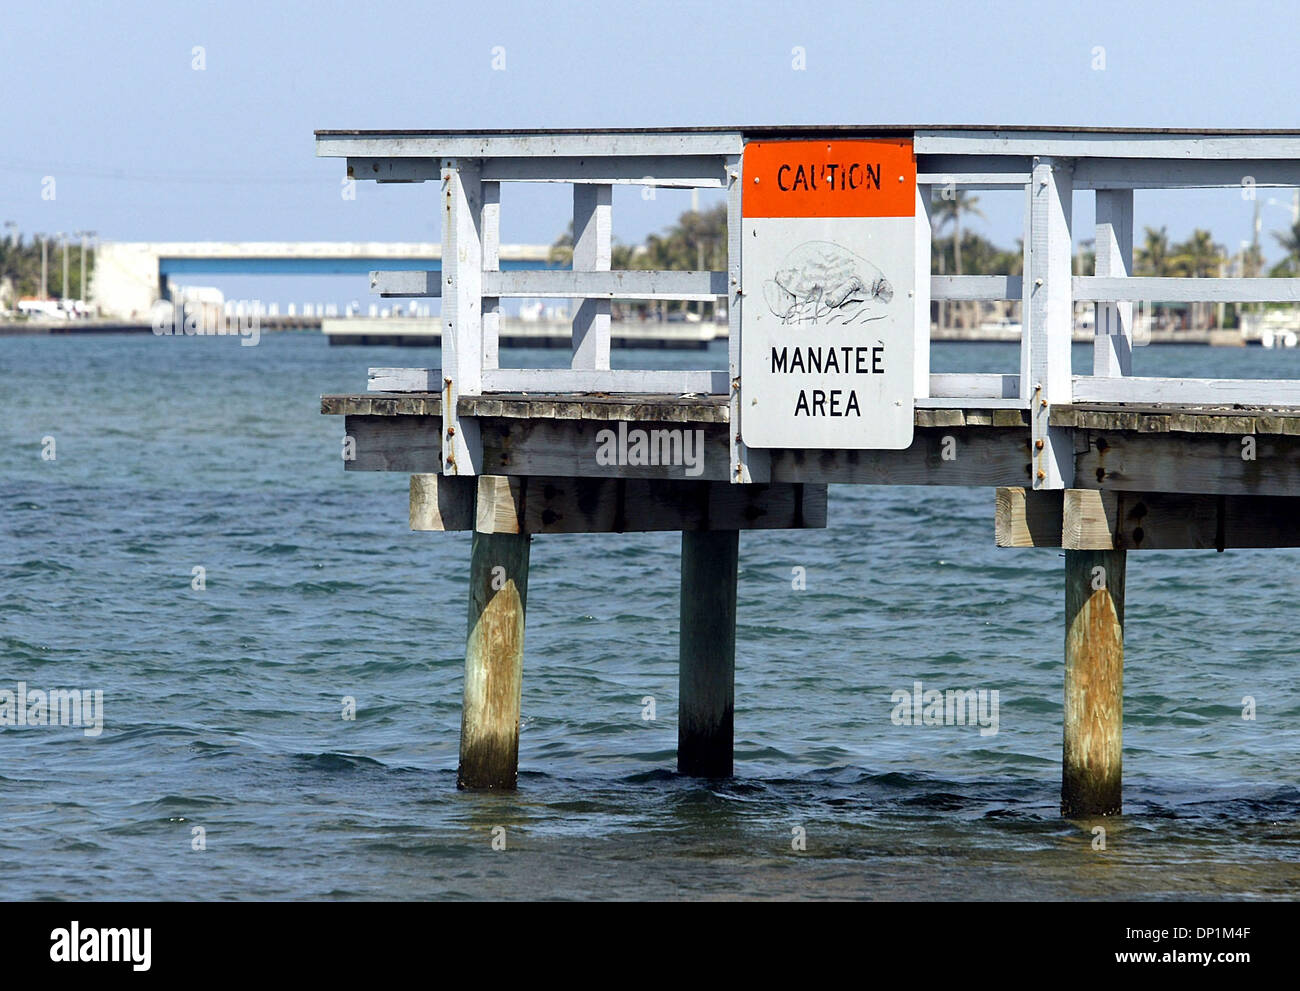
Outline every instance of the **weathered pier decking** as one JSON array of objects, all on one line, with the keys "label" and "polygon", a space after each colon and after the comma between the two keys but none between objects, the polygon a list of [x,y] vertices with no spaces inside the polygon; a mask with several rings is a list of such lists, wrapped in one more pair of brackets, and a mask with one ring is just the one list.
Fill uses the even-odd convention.
[{"label": "weathered pier decking", "polygon": [[[322,413],[345,417],[347,469],[409,473],[413,529],[474,531],[460,778],[466,787],[513,787],[515,780],[530,537],[557,532],[683,531],[679,771],[708,776],[732,773],[737,555],[741,529],[825,527],[828,484],[990,486],[990,528],[1000,546],[1064,548],[1065,636],[1062,810],[1070,816],[1121,811],[1124,612],[1129,550],[1300,546],[1300,381],[1156,379],[1132,376],[1132,304],[1144,300],[1300,300],[1299,279],[1150,279],[1131,277],[1134,189],[1300,185],[1300,132],[831,127],[537,132],[317,132],[319,153],[347,157],[349,174],[386,181],[441,180],[445,269],[439,273],[373,273],[371,282],[383,295],[441,297],[444,344],[441,369],[372,369],[367,393],[322,397]],[[744,148],[753,141],[853,142],[908,141],[915,169],[912,239],[916,279],[892,298],[911,318],[906,378],[912,406],[910,441],[887,450],[827,445],[810,421],[805,446],[758,447],[753,388],[764,367],[745,363],[742,333],[760,291],[743,283],[744,225]],[[726,189],[730,254],[726,272],[610,272],[610,189],[623,183]],[[709,298],[728,295],[730,360],[727,371],[623,371],[609,369],[609,299]],[[953,188],[1023,189],[1025,196],[1024,275],[929,278],[931,191]],[[501,181],[554,181],[574,184],[574,271],[502,273],[495,263]],[[1000,374],[929,374],[930,299],[1022,299],[1024,322],[1019,369]],[[497,356],[501,297],[574,296],[572,360],[568,369],[502,369]],[[1072,275],[1071,201],[1075,190],[1096,192],[1096,274]],[[1074,301],[1097,304],[1097,336],[1089,375],[1069,366]],[[636,455],[607,456],[634,429],[647,441]]]}]

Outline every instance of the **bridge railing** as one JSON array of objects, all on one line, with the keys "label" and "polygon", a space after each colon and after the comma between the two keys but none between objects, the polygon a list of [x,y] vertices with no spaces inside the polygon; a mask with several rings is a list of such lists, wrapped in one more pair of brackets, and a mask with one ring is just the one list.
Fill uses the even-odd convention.
[{"label": "bridge railing", "polygon": [[[766,453],[744,447],[739,398],[741,315],[745,295],[740,276],[741,156],[747,138],[809,137],[811,128],[519,132],[317,132],[318,155],[347,158],[349,176],[385,182],[441,181],[443,236],[441,272],[372,272],[372,290],[387,297],[442,297],[442,369],[372,369],[371,389],[433,391],[443,393],[444,471],[477,472],[475,421],[458,416],[457,399],[493,393],[605,393],[730,395],[734,481],[763,479]],[[1257,188],[1300,186],[1300,131],[1140,131],[1111,129],[871,128],[828,127],[812,135],[842,138],[911,135],[917,160],[918,274],[930,271],[929,211],[934,187],[1015,190],[1025,193],[1023,274],[917,278],[915,402],[929,407],[1011,407],[1029,410],[1037,488],[1061,488],[1071,476],[1072,447],[1068,433],[1050,426],[1050,408],[1075,402],[1300,405],[1300,381],[1132,377],[1134,302],[1300,302],[1300,279],[1133,277],[1133,198],[1135,189]],[[726,190],[728,207],[728,270],[724,271],[611,271],[611,189],[617,184]],[[610,306],[612,299],[707,300],[728,297],[729,370],[616,370],[610,368]],[[929,374],[930,300],[1020,300],[1022,307],[1019,371],[1000,374]],[[500,183],[513,181],[570,183],[573,187],[573,267],[565,271],[499,271]],[[569,369],[516,369],[499,367],[500,300],[513,296],[575,299]],[[1072,198],[1077,190],[1096,195],[1096,274],[1073,276]],[[1071,363],[1074,303],[1094,302],[1097,315],[1092,374],[1076,375]]]}]

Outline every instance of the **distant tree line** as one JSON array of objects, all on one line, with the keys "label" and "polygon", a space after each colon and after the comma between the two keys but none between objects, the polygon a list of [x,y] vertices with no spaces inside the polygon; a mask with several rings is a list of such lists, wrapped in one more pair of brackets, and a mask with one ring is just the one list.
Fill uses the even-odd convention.
[{"label": "distant tree line", "polygon": [[[1183,242],[1170,243],[1166,227],[1145,227],[1141,242],[1135,245],[1133,274],[1139,276],[1204,278],[1231,275],[1249,278],[1265,276],[1283,278],[1300,276],[1300,222],[1286,229],[1274,232],[1273,237],[1286,254],[1268,269],[1260,246],[1252,243],[1233,256],[1215,239],[1209,230],[1198,228]],[[931,216],[935,235],[932,247],[932,274],[1023,274],[1023,241],[1018,238],[1015,250],[1003,250],[977,234],[962,228],[962,217],[983,215],[978,208],[978,197],[956,190],[952,195],[935,197]],[[1095,272],[1095,244],[1090,240],[1081,242],[1073,267],[1076,276]],[[1210,326],[1214,303],[1194,303],[1188,308],[1189,326],[1197,329]],[[960,308],[963,322],[970,319],[971,307],[953,303]],[[1234,319],[1240,307],[1233,305]]]},{"label": "distant tree line", "polygon": [[[0,286],[10,286],[14,299],[27,296],[38,297],[41,291],[42,249],[38,239],[27,241],[19,236],[0,240]],[[62,291],[63,256],[59,243],[52,238],[47,240],[48,277],[47,291],[51,298],[58,298]],[[84,299],[80,282],[80,243],[78,239],[69,238],[67,243],[69,274],[69,298]],[[86,254],[86,277],[89,284],[94,264],[94,252],[88,250]]]},{"label": "distant tree line", "polygon": [[[661,233],[649,235],[642,245],[626,245],[616,241],[611,247],[611,268],[615,270],[651,270],[714,271],[727,269],[727,207],[724,202],[706,210],[681,213],[676,224]],[[657,316],[662,319],[669,314],[690,310],[707,319],[713,317],[713,303],[690,303],[683,301],[616,302],[614,309],[614,317]],[[569,229],[552,245],[549,262],[566,267],[573,262],[573,234],[571,223]]]}]

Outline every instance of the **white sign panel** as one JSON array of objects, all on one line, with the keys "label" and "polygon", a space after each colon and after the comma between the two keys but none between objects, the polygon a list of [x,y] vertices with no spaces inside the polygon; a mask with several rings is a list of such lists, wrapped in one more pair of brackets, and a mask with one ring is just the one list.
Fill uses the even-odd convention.
[{"label": "white sign panel", "polygon": [[748,447],[769,448],[903,449],[912,443],[914,418],[915,164],[910,141],[784,142],[748,143],[743,158],[742,255],[741,436]]}]

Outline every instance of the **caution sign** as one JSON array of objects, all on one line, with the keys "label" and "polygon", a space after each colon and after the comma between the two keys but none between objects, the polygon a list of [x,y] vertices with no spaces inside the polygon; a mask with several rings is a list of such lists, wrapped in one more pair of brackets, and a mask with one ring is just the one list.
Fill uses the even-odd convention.
[{"label": "caution sign", "polygon": [[749,142],[742,157],[741,437],[746,445],[759,448],[903,449],[912,443],[914,415],[913,353],[914,333],[916,164],[910,140]]}]

